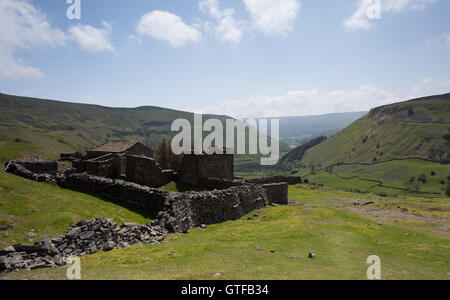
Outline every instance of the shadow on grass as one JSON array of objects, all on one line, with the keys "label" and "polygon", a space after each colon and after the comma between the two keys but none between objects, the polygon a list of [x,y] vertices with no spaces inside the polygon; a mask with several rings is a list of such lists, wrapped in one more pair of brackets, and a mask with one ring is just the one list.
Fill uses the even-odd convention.
[{"label": "shadow on grass", "polygon": [[152,220],[156,220],[158,212],[152,212],[154,213],[144,210],[144,209],[133,206],[118,200],[112,199],[100,194],[92,193],[87,193],[84,191],[79,190],[70,188],[63,188],[65,189],[84,194],[99,198],[100,200],[116,205],[120,206],[132,212],[140,215],[145,218]]}]

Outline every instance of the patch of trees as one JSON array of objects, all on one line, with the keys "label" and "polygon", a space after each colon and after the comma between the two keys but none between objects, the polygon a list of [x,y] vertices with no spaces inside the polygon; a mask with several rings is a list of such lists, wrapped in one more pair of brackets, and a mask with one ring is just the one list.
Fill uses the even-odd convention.
[{"label": "patch of trees", "polygon": [[428,183],[427,182],[427,180],[426,175],[423,174],[419,176],[418,181],[423,183],[424,184]]}]

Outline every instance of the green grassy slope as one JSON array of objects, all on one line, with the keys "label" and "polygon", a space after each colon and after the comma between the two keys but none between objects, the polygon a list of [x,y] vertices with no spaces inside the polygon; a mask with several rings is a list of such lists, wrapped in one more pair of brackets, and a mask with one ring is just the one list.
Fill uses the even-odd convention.
[{"label": "green grassy slope", "polygon": [[[49,185],[31,181],[6,173],[0,172],[0,249],[16,243],[30,243],[29,239],[35,240],[47,237],[53,237],[65,233],[69,226],[81,220],[104,216],[115,219],[118,223],[126,221],[142,224],[150,221],[139,213],[130,211],[122,207],[95,197]],[[27,235],[32,229],[37,236],[31,237]]]},{"label": "green grassy slope", "polygon": [[[299,206],[274,207],[259,210],[256,217],[251,213],[253,220],[243,219],[210,226],[205,230],[191,230],[190,234],[169,235],[165,243],[158,245],[139,245],[106,253],[100,253],[82,258],[82,279],[283,279],[366,279],[366,271],[369,266],[366,262],[367,256],[378,255],[382,260],[382,279],[450,279],[450,238],[444,220],[448,220],[450,210],[447,199],[395,198],[380,199],[371,196],[328,190],[317,190],[302,185],[289,187],[289,198]],[[7,274],[11,279],[65,279],[66,268],[57,268]],[[384,221],[370,215],[371,210],[384,209],[389,216]],[[354,208],[352,204],[356,199],[362,202],[375,201],[375,206]],[[309,252],[315,253],[318,259],[312,260],[307,258]],[[45,210],[39,210],[36,215],[46,216]],[[61,190],[54,190],[55,197],[60,197]],[[422,214],[421,218],[413,216],[413,211]],[[405,213],[403,209],[409,209],[410,213]],[[53,228],[54,224],[45,225]],[[215,273],[222,273],[216,278]]]},{"label": "green grassy slope", "polygon": [[[365,179],[382,181],[381,185],[425,192],[442,193],[450,175],[450,165],[441,163],[450,160],[450,94],[445,95],[423,98],[385,106],[373,109],[369,114],[327,140],[308,151],[301,162],[302,168],[298,173],[313,181],[337,188],[356,189],[363,191],[380,192],[384,188],[376,187],[377,183],[360,179]],[[422,174],[429,179],[425,182],[417,181]],[[388,188],[390,194],[398,194],[402,191]],[[439,175],[431,175],[432,171]],[[355,181],[360,182],[355,187]]]},{"label": "green grassy slope", "polygon": [[302,145],[290,151],[290,152],[283,156],[282,160],[281,158],[281,163],[286,162],[302,161],[304,155],[307,151],[308,150],[317,145],[325,141],[327,138],[323,136],[322,136],[308,142],[308,143]]},{"label": "green grassy slope", "polygon": [[401,157],[419,157],[438,161],[450,159],[450,141],[447,136],[450,132],[450,93],[432,98],[424,98],[381,107],[373,109],[370,113],[316,147],[310,149],[304,157],[303,164],[308,165],[312,163],[327,165],[340,162],[373,162],[375,158],[380,161]]}]

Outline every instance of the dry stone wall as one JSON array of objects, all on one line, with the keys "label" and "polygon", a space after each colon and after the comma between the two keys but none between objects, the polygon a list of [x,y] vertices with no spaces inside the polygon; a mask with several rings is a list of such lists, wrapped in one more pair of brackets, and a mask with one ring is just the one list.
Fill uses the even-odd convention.
[{"label": "dry stone wall", "polygon": [[[11,161],[11,163],[13,163],[17,165],[19,164],[24,168],[29,171],[36,174],[47,174],[51,175],[56,176],[56,175],[58,171],[58,164],[56,161],[50,162],[25,162]],[[6,166],[7,166],[9,162],[7,162]]]},{"label": "dry stone wall", "polygon": [[50,184],[56,184],[56,177],[52,175],[43,173],[45,174],[37,173],[33,172],[23,166],[24,163],[19,163],[15,161],[8,161],[5,165],[6,171],[8,172],[24,178],[32,180],[38,182],[44,182]]},{"label": "dry stone wall", "polygon": [[291,185],[301,184],[302,183],[302,179],[301,177],[289,176],[275,176],[273,177],[269,177],[254,179],[246,180],[246,182],[256,184],[266,184],[281,183],[285,182]]},{"label": "dry stone wall", "polygon": [[89,175],[105,177],[110,178],[116,178],[115,162],[114,158],[112,154],[107,154],[107,155],[94,159],[85,161],[85,164],[86,170]]},{"label": "dry stone wall", "polygon": [[116,180],[107,178],[91,176],[86,174],[72,174],[64,177],[58,177],[58,185],[64,188],[76,190],[86,193],[99,196],[116,203],[127,207],[137,209],[145,213],[150,216],[156,216],[158,212],[167,208],[165,204],[169,193],[164,191],[120,180]]},{"label": "dry stone wall", "polygon": [[134,183],[83,174],[72,174],[68,172],[55,177],[47,174],[36,174],[24,168],[21,164],[12,162],[8,167],[8,171],[23,177],[38,181],[43,181],[57,184],[61,187],[99,196],[116,203],[145,212],[147,215],[156,217],[155,221],[146,225],[125,224],[119,228],[113,221],[102,218],[80,222],[70,227],[66,235],[50,240],[44,240],[37,242],[34,246],[16,245],[0,251],[0,272],[9,272],[17,270],[26,270],[63,265],[67,256],[81,256],[109,250],[119,247],[124,247],[141,241],[157,243],[161,241],[167,233],[186,232],[193,227],[219,223],[230,220],[236,220],[255,210],[274,204],[287,204],[287,183],[263,185],[236,183],[224,180],[212,179],[204,183],[224,188],[211,191],[197,192],[173,193],[139,185]]},{"label": "dry stone wall", "polygon": [[199,178],[198,181],[198,187],[202,188],[203,189],[212,190],[219,189],[217,190],[227,189],[232,187],[236,187],[245,185],[244,183],[230,180],[226,180],[214,178]]}]

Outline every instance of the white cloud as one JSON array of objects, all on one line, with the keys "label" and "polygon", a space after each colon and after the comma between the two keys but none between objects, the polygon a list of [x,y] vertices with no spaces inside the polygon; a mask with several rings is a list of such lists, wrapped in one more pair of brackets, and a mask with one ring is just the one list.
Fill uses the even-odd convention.
[{"label": "white cloud", "polygon": [[[210,15],[217,23],[213,29],[215,33],[221,40],[225,42],[229,42],[233,44],[238,44],[242,39],[245,28],[245,24],[241,21],[237,21],[234,16],[234,9],[221,9],[220,5],[218,0],[201,0],[199,3],[199,7],[200,11],[204,12]],[[206,21],[204,27],[208,32],[212,26],[209,21]]]},{"label": "white cloud", "polygon": [[0,0],[0,78],[5,79],[36,78],[42,77],[43,75],[39,68],[27,65],[22,59],[17,57],[17,51],[34,47],[53,46],[61,45],[65,42],[66,38],[65,34],[61,31],[52,27],[48,22],[45,14],[36,8],[26,0]]},{"label": "white cloud", "polygon": [[450,47],[450,33],[445,33],[433,39],[426,41],[426,46],[429,47],[442,48],[446,48]]},{"label": "white cloud", "polygon": [[426,96],[427,90],[429,89],[430,85],[434,83],[434,80],[431,78],[426,78],[421,82],[415,85],[411,88],[411,93],[410,98],[415,98],[423,96]]},{"label": "white cloud", "polygon": [[178,16],[169,12],[163,11],[153,11],[142,16],[139,22],[137,30],[139,34],[148,36],[156,39],[168,41],[173,47],[178,47],[190,41],[197,42],[201,39],[201,33],[195,28],[184,23],[182,19]]},{"label": "white cloud", "polygon": [[128,41],[130,42],[137,43],[139,45],[143,44],[142,43],[142,38],[139,37],[133,34],[130,34],[127,38]]},{"label": "white cloud", "polygon": [[299,90],[290,91],[284,95],[280,96],[263,96],[255,97],[245,100],[235,100],[222,102],[217,105],[213,105],[202,108],[186,108],[186,110],[207,113],[228,115],[239,118],[274,117],[311,115],[342,112],[363,111],[382,105],[401,101],[401,98],[388,91],[377,88],[375,85],[364,85],[357,89],[348,91],[340,90],[324,93],[314,89],[309,91]]},{"label": "white cloud", "polygon": [[72,39],[76,41],[81,48],[86,50],[90,52],[114,51],[115,49],[109,40],[109,37],[112,31],[112,27],[110,23],[103,21],[102,24],[103,28],[96,28],[89,25],[85,25],[79,24],[68,29]]},{"label": "white cloud", "polygon": [[301,5],[298,0],[243,0],[247,9],[251,14],[253,25],[256,29],[261,31],[268,35],[287,35],[293,28],[294,22],[299,12]]},{"label": "white cloud", "polygon": [[[343,24],[346,28],[353,29],[369,29],[373,27],[373,20],[369,19],[369,15],[368,12],[373,5],[375,4],[377,0],[358,0],[356,10],[353,15],[344,21]],[[379,0],[381,5],[381,14],[386,13],[399,13],[407,9],[418,10],[423,10],[428,5],[433,3],[438,0]]]},{"label": "white cloud", "polygon": [[442,80],[438,80],[431,78],[427,78],[420,82],[421,83],[416,84],[412,87],[410,92],[406,99],[410,99],[424,97],[432,95],[437,95],[447,93],[449,92],[450,81]]}]

